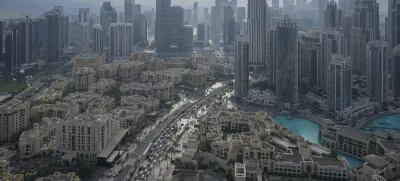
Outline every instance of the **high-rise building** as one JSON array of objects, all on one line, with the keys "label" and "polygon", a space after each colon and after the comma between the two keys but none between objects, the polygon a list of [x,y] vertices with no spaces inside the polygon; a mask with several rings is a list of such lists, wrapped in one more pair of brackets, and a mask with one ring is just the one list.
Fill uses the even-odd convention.
[{"label": "high-rise building", "polygon": [[118,15],[118,22],[120,23],[124,23],[125,21],[125,13],[123,12],[119,12]]},{"label": "high-rise building", "polygon": [[[109,28],[112,22],[113,23],[117,23],[117,13],[116,9],[111,6],[111,2],[103,2],[103,4],[100,11],[100,24],[102,25],[103,29],[104,33],[103,31],[104,38],[103,38],[105,46],[108,46],[109,44],[108,40],[110,35]],[[126,14],[125,19],[126,22],[127,20],[126,18],[128,17],[128,21],[130,16]],[[128,23],[133,23],[133,20]],[[133,4],[132,7],[133,9]],[[133,19],[133,14],[132,17]]]},{"label": "high-rise building", "polygon": [[204,8],[204,23],[208,25],[210,25],[211,21],[210,23],[210,15],[209,8],[205,7],[207,8]]},{"label": "high-rise building", "polygon": [[53,11],[57,11],[60,12],[60,17],[59,15],[60,21],[59,19],[60,25],[59,23],[60,28],[58,29],[60,29],[59,34],[60,32],[60,39],[59,43],[60,45],[60,49],[62,49],[68,46],[69,40],[69,16],[65,16],[63,10],[63,6],[54,6],[53,9]]},{"label": "high-rise building", "polygon": [[0,21],[0,63],[3,63],[4,59],[3,49],[4,45],[4,40],[5,28],[6,30],[5,25],[6,27],[5,21]]},{"label": "high-rise building", "polygon": [[193,5],[193,17],[192,24],[196,26],[198,23],[198,2],[195,2]]},{"label": "high-rise building", "polygon": [[97,24],[93,26],[92,33],[92,52],[95,53],[103,53],[104,49],[104,45],[103,40],[104,36],[103,35],[103,30],[101,25],[99,24]]},{"label": "high-rise building", "polygon": [[134,7],[134,17],[138,15],[142,14],[142,10],[140,9],[142,9],[140,4],[135,4]]},{"label": "high-rise building", "polygon": [[184,38],[182,33],[184,22],[183,11],[184,11],[182,7],[176,6],[174,6],[169,8],[169,15],[170,15],[168,20],[169,22],[169,26],[168,31],[169,29],[167,40],[167,45],[170,53],[176,53],[180,52],[184,48],[181,43]]},{"label": "high-rise building", "polygon": [[77,54],[81,53],[88,50],[89,49],[90,33],[91,29],[89,29],[89,24],[87,23],[80,23],[76,21],[75,21],[71,23],[71,40],[73,47],[73,52]]},{"label": "high-rise building", "polygon": [[235,88],[234,86],[235,92],[235,96],[238,98],[242,98],[247,96],[249,85],[249,43],[247,38],[243,37],[239,37],[236,41],[235,48],[235,67],[234,65],[235,73]]},{"label": "high-rise building", "polygon": [[237,9],[236,22],[240,22],[239,23],[243,21],[244,20],[246,20],[246,7],[237,7]]},{"label": "high-rise building", "polygon": [[343,14],[342,10],[337,8],[337,3],[333,0],[331,0],[328,4],[324,14],[324,27],[337,28],[342,27],[342,24]]},{"label": "high-rise building", "polygon": [[319,28],[320,26],[321,30],[324,25],[324,11],[325,11],[329,0],[320,0],[316,1],[318,2],[318,26]]},{"label": "high-rise building", "polygon": [[266,54],[266,38],[267,34],[266,25],[266,13],[267,5],[265,0],[248,0],[248,21],[249,53],[249,60],[250,64],[263,66],[265,64]]},{"label": "high-rise building", "polygon": [[352,96],[351,79],[351,62],[350,57],[345,57],[339,54],[332,54],[331,62],[328,68],[328,82],[327,101],[330,112],[336,113],[340,113],[346,108],[351,105]]},{"label": "high-rise building", "polygon": [[154,31],[154,12],[152,11],[144,11],[144,15],[147,21],[147,26],[149,30],[150,31]]},{"label": "high-rise building", "polygon": [[210,23],[211,29],[211,34],[215,35],[218,34],[219,29],[218,28],[219,25],[217,8],[216,6],[212,6],[211,9],[211,19],[210,21],[211,25]]},{"label": "high-rise building", "polygon": [[109,56],[112,57],[129,57],[132,52],[132,41],[131,43],[132,37],[132,24],[130,23],[112,23],[110,26],[110,30],[109,51]]},{"label": "high-rise building", "polygon": [[388,102],[388,88],[389,84],[388,83],[388,43],[382,40],[373,40],[368,43],[366,47],[366,76],[367,92],[371,100],[382,103],[382,108],[387,110]]},{"label": "high-rise building", "polygon": [[5,64],[5,72],[6,74],[15,72],[17,71],[19,66],[18,59],[18,43],[17,39],[18,31],[14,24],[13,27],[8,26],[12,29],[6,31],[5,34],[4,44],[5,46],[5,52],[4,56]]},{"label": "high-rise building", "polygon": [[319,81],[319,85],[323,87],[326,92],[327,89],[327,70],[331,61],[332,55],[333,54],[340,54],[344,56],[347,56],[347,50],[345,46],[345,42],[343,33],[332,28],[324,28],[323,32],[322,33],[322,58],[320,63],[321,65],[321,69],[318,69],[319,73],[318,77],[320,78]]},{"label": "high-rise building", "polygon": [[322,54],[322,45],[320,35],[320,31],[316,30],[309,30],[309,32],[300,34],[299,37],[299,51],[299,85],[307,85],[311,88],[317,86],[320,78],[318,72],[318,70],[322,68],[321,66]]},{"label": "high-rise building", "polygon": [[232,0],[228,3],[231,3],[229,4],[232,9],[234,12],[234,16],[237,16],[237,0]]},{"label": "high-rise building", "polygon": [[192,15],[192,10],[190,9],[185,9],[184,12],[184,24],[190,24],[188,25],[192,24],[193,17],[192,19],[192,17],[193,13]]},{"label": "high-rise building", "polygon": [[199,23],[197,26],[197,41],[200,41],[204,43],[208,43],[208,25],[204,23]]},{"label": "high-rise building", "polygon": [[354,11],[355,1],[357,0],[339,0],[339,8],[343,10],[343,14],[346,15],[351,15]]},{"label": "high-rise building", "polygon": [[352,51],[351,45],[352,25],[352,16],[350,15],[345,15],[347,16],[343,16],[343,22],[342,26],[343,30],[344,38],[346,40],[347,48],[347,53],[349,56],[352,55],[351,49]]},{"label": "high-rise building", "polygon": [[155,29],[156,27],[155,36],[156,48],[156,52],[163,53],[169,52],[168,51],[168,47],[169,49],[168,42],[168,37],[169,25],[170,23],[167,15],[169,10],[171,6],[171,0],[156,0],[156,18]]},{"label": "high-rise building", "polygon": [[181,39],[179,43],[181,46],[179,48],[178,52],[183,52],[192,53],[193,51],[193,26],[191,25],[185,25],[181,28],[182,34]]},{"label": "high-rise building", "polygon": [[387,21],[389,22],[387,23],[388,29],[388,33],[387,31],[388,36],[389,52],[389,59],[392,59],[393,57],[393,50],[399,43],[400,45],[400,20],[399,22],[400,14],[400,1],[396,0],[387,0],[389,1],[388,16]]},{"label": "high-rise building", "polygon": [[223,36],[224,44],[229,45],[233,43],[235,38],[235,27],[234,12],[231,6],[225,6],[224,13],[224,25]]},{"label": "high-rise building", "polygon": [[79,8],[79,23],[87,23],[89,20],[89,15],[90,11],[89,8]]},{"label": "high-rise building", "polygon": [[26,16],[25,18],[21,19],[20,20],[18,26],[18,61],[20,64],[29,63],[33,61],[32,52],[32,34],[33,36],[32,28],[32,21],[30,17]]},{"label": "high-rise building", "polygon": [[352,55],[351,56],[353,64],[352,63],[353,72],[362,75],[366,75],[366,60],[365,62],[366,52],[365,45],[370,41],[380,39],[379,24],[379,6],[376,2],[376,0],[355,0],[355,6],[353,16],[351,36],[351,51]]},{"label": "high-rise building", "polygon": [[45,39],[45,19],[43,18],[38,18],[32,21],[32,29],[33,33],[32,38],[32,49],[34,60],[43,59],[44,59],[44,55]]},{"label": "high-rise building", "polygon": [[393,59],[392,76],[392,81],[393,97],[400,98],[400,83],[399,85],[400,77],[400,45],[397,45],[393,51]]},{"label": "high-rise building", "polygon": [[269,86],[274,86],[275,88],[278,101],[282,103],[286,109],[290,109],[294,105],[298,104],[298,70],[298,31],[297,24],[286,15],[283,20],[278,23],[274,31],[273,46],[274,51],[271,53],[274,54],[269,66],[275,70],[275,84]]},{"label": "high-rise building", "polygon": [[134,19],[134,7],[135,1],[133,0],[124,0],[124,7],[125,19],[125,23],[133,23]]},{"label": "high-rise building", "polygon": [[279,8],[280,7],[280,3],[279,0],[272,0],[272,8]]},{"label": "high-rise building", "polygon": [[63,30],[60,25],[61,24],[61,19],[62,13],[58,10],[51,10],[51,11],[45,13],[45,52],[44,59],[45,57],[45,62],[49,64],[52,63],[59,63],[60,61],[60,45],[61,37],[60,35]]},{"label": "high-rise building", "polygon": [[135,45],[139,44],[142,46],[147,46],[148,42],[147,41],[147,21],[144,15],[138,15],[136,16],[135,17],[134,24],[133,29],[134,27],[134,33],[133,35],[134,39],[134,43]]}]

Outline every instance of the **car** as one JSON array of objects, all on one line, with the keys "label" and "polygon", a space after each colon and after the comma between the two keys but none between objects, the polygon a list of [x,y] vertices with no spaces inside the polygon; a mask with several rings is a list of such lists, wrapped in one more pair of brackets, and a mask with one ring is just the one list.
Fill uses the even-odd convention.
[{"label": "car", "polygon": [[126,166],[126,164],[122,164],[124,165],[121,167],[125,168]]}]

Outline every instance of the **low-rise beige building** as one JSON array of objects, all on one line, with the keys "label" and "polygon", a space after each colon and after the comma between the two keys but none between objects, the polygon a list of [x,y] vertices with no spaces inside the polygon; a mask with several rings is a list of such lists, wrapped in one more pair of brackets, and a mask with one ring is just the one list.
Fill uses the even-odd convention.
[{"label": "low-rise beige building", "polygon": [[93,68],[82,67],[78,67],[74,72],[73,75],[74,83],[74,87],[76,91],[88,91],[89,85],[90,85],[95,82],[95,73],[93,69]]},{"label": "low-rise beige building", "polygon": [[143,71],[145,70],[146,66],[144,62],[134,61],[128,61],[121,64],[118,69],[118,78],[119,76],[122,80],[123,81],[131,81],[137,79],[139,79]]},{"label": "low-rise beige building", "polygon": [[75,56],[72,58],[73,64],[73,68],[76,69],[79,67],[86,67],[96,69],[100,67],[105,64],[106,60],[106,56],[103,54],[98,54],[92,53],[88,51]]},{"label": "low-rise beige building", "polygon": [[72,118],[67,119],[56,126],[56,155],[60,157],[64,160],[74,161],[74,159],[86,161],[91,162],[97,162],[97,154],[101,153],[108,145],[115,135],[117,135],[121,128],[119,119],[115,115],[111,114],[95,114],[85,113]]},{"label": "low-rise beige building", "polygon": [[118,76],[118,69],[119,65],[117,64],[106,64],[96,69],[96,76],[98,79],[103,78],[114,78]]},{"label": "low-rise beige building", "polygon": [[50,118],[44,118],[42,123],[37,123],[33,124],[33,128],[31,130],[23,132],[20,137],[18,144],[20,152],[20,160],[28,160],[34,156],[40,155],[44,154],[44,155],[48,153],[55,148],[55,130],[57,124],[61,123],[61,119],[54,117]]},{"label": "low-rise beige building", "polygon": [[50,175],[46,177],[41,177],[36,179],[35,181],[81,181],[80,177],[75,174],[75,172],[70,172],[66,174],[64,174],[60,172],[56,172],[52,175]]},{"label": "low-rise beige building", "polygon": [[96,94],[102,95],[106,92],[110,90],[112,88],[116,86],[116,81],[112,79],[108,79],[102,78],[97,81],[99,82],[93,83],[89,86],[89,92],[92,92]]},{"label": "low-rise beige building", "polygon": [[77,115],[79,112],[79,108],[77,104],[70,103],[66,102],[58,102],[55,104],[43,104],[34,106],[31,108],[31,112],[30,116],[35,120],[42,120],[42,118],[47,117],[56,117],[64,120],[65,119],[69,117]]},{"label": "low-rise beige building", "polygon": [[29,126],[29,116],[30,112],[28,104],[25,102],[20,103],[16,102],[11,102],[11,103],[4,105],[0,106],[0,141],[11,141],[16,135]]},{"label": "low-rise beige building", "polygon": [[32,106],[36,105],[45,104],[53,104],[57,102],[58,101],[62,100],[63,96],[63,91],[59,90],[56,90],[48,88],[43,88],[39,93],[35,95],[31,101]]},{"label": "low-rise beige building", "polygon": [[81,113],[88,111],[86,110],[101,109],[110,110],[114,109],[115,105],[114,104],[114,99],[107,96],[102,96],[98,94],[87,92],[75,92],[77,93],[72,93],[67,96],[62,101],[67,102],[78,105],[79,111]]},{"label": "low-rise beige building", "polygon": [[142,96],[138,95],[135,95],[131,96],[125,96],[121,97],[121,107],[125,109],[131,110],[144,109],[146,115],[154,112],[159,110],[160,102],[158,99],[149,97],[149,98]]},{"label": "low-rise beige building", "polygon": [[164,82],[160,82],[153,86],[153,96],[158,99],[162,101],[170,101],[174,100],[174,95],[175,97],[174,90],[174,86],[172,82],[168,82],[162,81]]},{"label": "low-rise beige building", "polygon": [[129,82],[131,83],[121,84],[120,88],[119,88],[122,94],[127,95],[135,95],[152,96],[153,94],[153,87],[151,82],[145,83],[133,82]]},{"label": "low-rise beige building", "polygon": [[188,71],[184,79],[186,83],[189,87],[196,88],[203,88],[206,86],[207,82],[207,75],[205,71],[199,70],[190,70],[192,71]]}]

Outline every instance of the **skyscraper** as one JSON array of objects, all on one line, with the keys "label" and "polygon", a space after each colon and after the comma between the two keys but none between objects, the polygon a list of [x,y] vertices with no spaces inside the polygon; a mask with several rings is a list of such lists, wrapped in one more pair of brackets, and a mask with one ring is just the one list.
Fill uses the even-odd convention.
[{"label": "skyscraper", "polygon": [[4,61],[4,60],[3,56],[4,57],[3,53],[4,41],[5,27],[6,25],[4,21],[0,21],[0,63]]},{"label": "skyscraper", "polygon": [[235,27],[234,12],[231,6],[225,6],[224,13],[224,25],[223,36],[224,44],[229,45],[233,43],[235,38]]},{"label": "skyscraper", "polygon": [[5,40],[4,38],[5,44],[5,53],[4,57],[5,61],[5,72],[6,74],[15,72],[17,71],[19,67],[18,58],[18,43],[17,39],[18,31],[16,26],[15,25],[11,25],[10,30],[7,30],[5,34]]},{"label": "skyscraper", "polygon": [[277,24],[276,29],[274,33],[273,48],[274,49],[273,56],[273,67],[276,71],[275,76],[275,85],[270,85],[275,87],[278,102],[281,102],[286,109],[290,109],[294,105],[298,103],[298,62],[298,31],[297,24],[293,21],[287,16],[285,16],[284,19]]},{"label": "skyscraper", "polygon": [[192,53],[193,51],[193,26],[191,25],[184,25],[181,29],[182,33],[180,43],[179,41],[180,46],[178,52],[182,53]]},{"label": "skyscraper", "polygon": [[327,72],[330,62],[331,62],[332,54],[340,54],[344,56],[347,56],[347,52],[346,50],[344,37],[343,33],[332,28],[324,28],[322,35],[322,58],[320,63],[321,65],[321,69],[318,69],[319,73],[318,77],[320,78],[319,81],[319,85],[323,87],[326,92],[327,90]]},{"label": "skyscraper", "polygon": [[331,0],[328,4],[324,14],[324,27],[337,28],[342,27],[342,24],[343,14],[342,10],[337,8],[337,3],[333,0]]},{"label": "skyscraper", "polygon": [[328,83],[327,100],[329,111],[334,113],[338,112],[340,113],[346,108],[351,105],[352,96],[351,79],[351,62],[350,57],[345,57],[339,54],[332,54],[331,61],[328,70]]},{"label": "skyscraper", "polygon": [[318,75],[318,70],[322,68],[321,66],[322,54],[322,45],[320,35],[321,33],[317,30],[314,31],[310,30],[308,32],[300,35],[299,38],[299,54],[300,52],[299,59],[299,85],[307,85],[311,88],[317,86],[320,78]]},{"label": "skyscraper", "polygon": [[397,98],[400,98],[400,83],[399,85],[400,79],[400,45],[397,45],[393,51],[393,59],[392,76],[392,82],[393,96]]},{"label": "skyscraper", "polygon": [[249,84],[249,43],[246,37],[240,37],[236,40],[235,49],[235,67],[234,65],[235,73],[235,97],[240,98],[246,97],[248,92]]},{"label": "skyscraper", "polygon": [[[111,6],[111,2],[103,2],[103,4],[100,11],[100,24],[102,25],[104,33],[103,32],[104,38],[103,38],[105,46],[109,46],[109,42],[108,42],[110,34],[109,33],[109,28],[112,22],[113,23],[117,23],[117,13],[116,9]],[[125,21],[127,21],[126,17],[127,18],[128,17],[128,21],[130,17],[129,14],[125,17]],[[133,23],[133,20],[128,23]],[[133,16],[132,17],[133,19]]]},{"label": "skyscraper", "polygon": [[239,22],[240,23],[244,20],[246,20],[246,7],[237,7],[237,9],[236,22]]},{"label": "skyscraper", "polygon": [[196,26],[198,22],[198,2],[195,2],[193,5],[193,17],[192,24]]},{"label": "skyscraper", "polygon": [[210,21],[211,25],[210,23],[211,29],[211,34],[216,35],[218,32],[218,24],[219,26],[218,22],[219,23],[218,19],[220,19],[216,16],[218,15],[217,8],[216,6],[212,6],[211,9],[211,19]]},{"label": "skyscraper", "polygon": [[351,49],[352,56],[353,65],[352,63],[353,72],[362,75],[366,75],[366,61],[365,63],[366,51],[365,46],[369,41],[376,40],[380,38],[379,25],[379,6],[376,2],[376,0],[355,0],[355,7],[353,15],[352,29],[351,40]]},{"label": "skyscraper", "polygon": [[135,4],[134,0],[124,0],[124,5],[125,19],[125,23],[133,23],[134,19],[134,4]]},{"label": "skyscraper", "polygon": [[132,37],[132,24],[130,23],[112,23],[110,26],[110,30],[109,51],[109,55],[112,57],[129,57],[132,52],[132,41],[131,43]]},{"label": "skyscraper", "polygon": [[203,23],[199,23],[197,26],[197,41],[200,41],[204,43],[206,42],[206,27],[207,25]]},{"label": "skyscraper", "polygon": [[267,33],[266,26],[266,10],[267,6],[265,0],[248,0],[248,21],[249,53],[249,60],[250,64],[264,66],[265,62],[266,54],[265,50],[266,48],[266,37]]},{"label": "skyscraper", "polygon": [[32,40],[32,47],[33,55],[35,60],[42,59],[44,59],[44,55],[45,39],[45,19],[44,17],[42,18],[38,18],[33,21],[32,26],[33,35]]},{"label": "skyscraper", "polygon": [[191,9],[185,9],[184,12],[184,24],[188,24],[191,25],[192,23],[193,18],[192,17],[193,14]]},{"label": "skyscraper", "polygon": [[367,92],[371,100],[381,103],[383,110],[387,109],[388,105],[388,76],[387,78],[388,72],[388,43],[382,40],[373,40],[368,43],[366,47],[366,74]]},{"label": "skyscraper", "polygon": [[118,22],[120,23],[124,23],[125,21],[125,13],[123,12],[119,12],[118,15]]},{"label": "skyscraper", "polygon": [[147,21],[147,26],[149,30],[149,32],[152,31],[154,31],[154,12],[152,11],[144,11],[144,15]]},{"label": "skyscraper", "polygon": [[387,34],[388,32],[389,55],[389,59],[392,59],[393,57],[393,50],[399,43],[400,45],[400,20],[399,22],[400,16],[400,1],[396,0],[387,0],[389,1],[388,16],[388,24],[387,22],[388,30]]},{"label": "skyscraper", "polygon": [[318,26],[319,28],[320,26],[321,30],[324,25],[324,11],[325,11],[329,0],[320,0],[316,1],[318,2]]},{"label": "skyscraper", "polygon": [[279,8],[280,7],[279,3],[280,4],[279,0],[272,0],[272,8]]},{"label": "skyscraper", "polygon": [[209,8],[204,8],[204,22],[205,24],[210,25],[211,21],[210,23],[210,15]]},{"label": "skyscraper", "polygon": [[49,64],[54,63],[59,63],[60,59],[60,44],[61,38],[60,34],[63,30],[60,26],[62,13],[58,10],[51,10],[51,11],[45,13],[45,62]]},{"label": "skyscraper", "polygon": [[144,15],[136,15],[135,17],[134,24],[133,29],[134,27],[134,35],[133,33],[134,41],[134,45],[139,44],[142,46],[147,46],[147,21]]},{"label": "skyscraper", "polygon": [[92,33],[92,52],[95,53],[103,53],[104,49],[104,45],[103,40],[104,36],[103,35],[103,30],[101,25],[99,24],[97,24],[93,26]]},{"label": "skyscraper", "polygon": [[18,52],[19,58],[18,56],[18,61],[20,64],[29,63],[33,61],[32,52],[32,34],[33,36],[32,27],[32,21],[27,15],[25,18],[21,19],[20,20],[18,27]]},{"label": "skyscraper", "polygon": [[79,23],[87,23],[89,20],[89,12],[90,12],[89,8],[79,8]]},{"label": "skyscraper", "polygon": [[231,0],[229,6],[230,4],[230,6],[234,12],[234,16],[237,16],[237,0]]},{"label": "skyscraper", "polygon": [[156,0],[156,20],[155,27],[156,29],[155,34],[156,48],[156,52],[163,53],[167,52],[169,47],[168,44],[168,35],[169,27],[168,16],[167,16],[169,8],[171,7],[171,0]]},{"label": "skyscraper", "polygon": [[139,4],[135,4],[134,7],[134,17],[139,15],[142,14],[141,7],[141,5]]},{"label": "skyscraper", "polygon": [[71,40],[73,47],[73,52],[77,54],[84,52],[89,49],[90,33],[91,30],[88,23],[80,23],[76,21],[75,20],[72,24],[71,22]]}]

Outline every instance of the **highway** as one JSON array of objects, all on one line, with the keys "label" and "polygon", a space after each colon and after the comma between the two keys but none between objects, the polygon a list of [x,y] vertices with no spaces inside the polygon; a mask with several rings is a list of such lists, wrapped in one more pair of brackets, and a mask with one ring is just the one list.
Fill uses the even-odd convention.
[{"label": "highway", "polygon": [[188,113],[195,107],[204,100],[217,94],[229,88],[227,85],[225,85],[216,90],[210,94],[207,95],[192,103],[187,103],[181,107],[174,111],[172,111],[167,115],[161,118],[162,124],[162,126],[158,127],[158,125],[155,129],[151,130],[144,140],[140,143],[134,152],[134,154],[124,163],[127,165],[121,173],[116,180],[126,180],[131,175],[129,175],[131,171],[134,171],[132,165],[133,167],[135,163],[137,159],[138,159],[142,161],[142,156],[145,152],[146,148],[151,144],[149,143],[154,143],[159,136],[165,131],[167,127],[177,121]]}]

